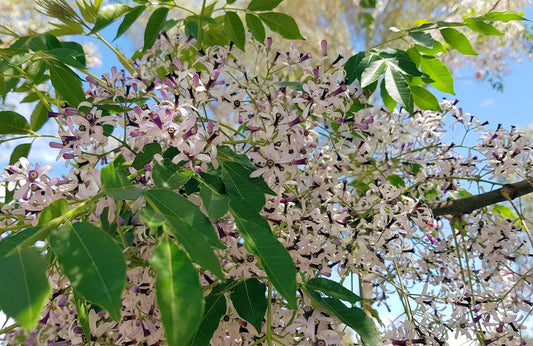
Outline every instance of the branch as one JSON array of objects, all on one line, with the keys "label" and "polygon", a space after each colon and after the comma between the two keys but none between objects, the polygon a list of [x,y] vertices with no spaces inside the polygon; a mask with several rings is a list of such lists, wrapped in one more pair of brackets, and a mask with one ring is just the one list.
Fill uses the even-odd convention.
[{"label": "branch", "polygon": [[459,199],[433,203],[429,203],[428,205],[433,212],[434,216],[451,215],[468,214],[475,210],[504,201],[512,200],[519,197],[533,192],[533,178],[529,178],[519,182],[511,184],[507,184],[498,189],[477,195]]}]

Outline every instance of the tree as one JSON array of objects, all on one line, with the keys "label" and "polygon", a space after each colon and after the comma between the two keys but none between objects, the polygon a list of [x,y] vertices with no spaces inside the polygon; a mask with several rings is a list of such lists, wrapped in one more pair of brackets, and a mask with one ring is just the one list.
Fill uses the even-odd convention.
[{"label": "tree", "polygon": [[[46,118],[57,123],[58,132],[48,144],[71,169],[63,177],[53,177],[50,167],[27,161],[31,143],[16,146],[1,181],[8,191],[1,209],[0,276],[0,308],[18,323],[1,331],[9,343],[131,344],[136,343],[181,345],[264,344],[340,344],[347,326],[356,333],[356,341],[368,345],[444,344],[453,332],[483,344],[520,344],[530,310],[531,266],[527,261],[533,241],[520,212],[500,203],[531,192],[530,179],[507,186],[496,179],[512,174],[529,177],[532,152],[530,142],[515,129],[485,129],[486,124],[458,108],[456,101],[438,101],[428,87],[453,94],[452,74],[440,58],[446,46],[467,55],[475,52],[462,29],[500,35],[495,23],[525,20],[520,13],[494,11],[455,22],[431,22],[396,33],[409,46],[369,48],[343,60],[322,40],[319,55],[313,57],[292,45],[285,51],[264,33],[266,28],[291,40],[303,38],[293,18],[277,11],[280,0],[253,0],[242,5],[204,1],[201,10],[178,20],[168,17],[173,1],[153,6],[144,2],[134,5],[57,1],[40,1],[42,11],[62,22],[49,32],[20,37],[1,53],[3,95],[19,91],[40,101],[42,109],[28,121],[15,111],[0,111],[0,135],[35,138]],[[122,35],[144,11],[150,12],[142,48],[130,59],[108,44],[123,65],[98,78],[86,68],[84,50],[74,41],[65,41],[63,35],[89,34],[109,43],[98,31],[121,19],[116,36]],[[398,303],[403,307],[396,323],[383,324],[380,307]],[[442,143],[441,136],[446,126],[465,132],[464,143]],[[465,187],[492,191],[472,197]],[[83,84],[72,68],[84,74],[87,84]],[[351,279],[357,288],[350,290],[343,285]],[[371,104],[376,92],[384,103]],[[467,141],[469,135],[480,140],[472,145]],[[41,89],[37,85],[50,85],[54,92]]]}]

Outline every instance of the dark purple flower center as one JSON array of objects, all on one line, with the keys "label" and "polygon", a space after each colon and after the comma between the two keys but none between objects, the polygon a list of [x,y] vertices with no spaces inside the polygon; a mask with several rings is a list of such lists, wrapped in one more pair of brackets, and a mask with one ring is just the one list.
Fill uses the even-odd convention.
[{"label": "dark purple flower center", "polygon": [[197,132],[197,131],[196,127],[193,127],[183,135],[183,139],[187,139],[192,136],[196,134]]},{"label": "dark purple flower center", "polygon": [[291,127],[301,123],[305,120],[303,116],[299,115],[301,116],[299,116],[295,119],[288,124],[291,126]]},{"label": "dark purple flower center", "polygon": [[32,182],[36,180],[39,176],[38,172],[35,170],[30,170],[28,174],[29,180]]}]

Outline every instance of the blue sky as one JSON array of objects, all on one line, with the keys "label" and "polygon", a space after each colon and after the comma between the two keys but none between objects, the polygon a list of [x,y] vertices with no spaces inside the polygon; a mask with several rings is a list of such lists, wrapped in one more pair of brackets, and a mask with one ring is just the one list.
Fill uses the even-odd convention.
[{"label": "blue sky", "polygon": [[[533,123],[533,113],[531,110],[531,101],[533,101],[533,88],[530,86],[533,81],[533,61],[525,57],[522,63],[511,62],[509,65],[512,69],[512,73],[503,79],[503,93],[492,88],[488,82],[476,80],[474,77],[475,70],[469,69],[464,69],[454,76],[456,96],[460,101],[459,105],[463,110],[489,122],[495,127],[499,122],[506,127],[513,125],[520,127],[525,127]],[[526,8],[526,13],[525,17],[533,20],[533,6]]]},{"label": "blue sky", "polygon": [[533,61],[529,60],[525,60],[521,63],[509,63],[512,69],[512,73],[503,79],[504,88],[502,92],[496,90],[491,87],[488,82],[476,80],[473,76],[474,71],[470,69],[459,71],[459,75],[456,76],[455,86],[456,96],[460,101],[458,105],[462,107],[464,111],[471,113],[482,119],[487,120],[495,126],[500,122],[507,127],[513,125],[520,127],[525,127],[533,123],[533,115],[530,104],[533,99],[533,89],[530,85],[533,80]]}]

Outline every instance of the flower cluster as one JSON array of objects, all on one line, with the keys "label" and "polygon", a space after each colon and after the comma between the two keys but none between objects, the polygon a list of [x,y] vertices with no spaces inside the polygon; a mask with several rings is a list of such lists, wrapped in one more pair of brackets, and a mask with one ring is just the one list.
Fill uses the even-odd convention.
[{"label": "flower cluster", "polygon": [[[130,76],[115,67],[100,79],[88,78],[87,101],[74,108],[64,105],[48,115],[57,121],[59,140],[49,144],[72,167],[68,176],[48,179],[50,169],[36,164],[34,170],[26,159],[7,168],[2,177],[9,190],[15,189],[14,203],[4,206],[2,212],[16,222],[35,223],[37,213],[53,201],[64,196],[74,205],[101,191],[99,166],[119,157],[131,164],[130,172],[137,187],[153,188],[152,167],[164,158],[158,153],[140,169],[132,166],[147,144],[158,143],[164,151],[173,150],[172,162],[197,175],[218,168],[218,149],[222,144],[247,155],[257,168],[250,176],[263,178],[276,195],[269,197],[261,213],[296,265],[299,283],[320,275],[358,284],[366,312],[389,310],[400,317],[393,324],[381,326],[388,345],[423,344],[444,344],[455,333],[490,344],[520,344],[527,315],[531,312],[531,266],[527,260],[532,244],[522,223],[503,214],[500,206],[448,219],[434,217],[427,203],[444,200],[464,186],[486,188],[490,180],[529,171],[532,160],[531,144],[514,129],[485,130],[486,125],[457,107],[457,102],[442,101],[442,111],[392,112],[371,105],[355,84],[347,85],[341,58],[329,56],[326,42],[322,43],[323,56],[314,59],[292,47],[287,51],[273,49],[270,38],[265,46],[256,45],[257,66],[242,66],[238,51],[231,47],[213,47],[197,52],[188,37],[163,33],[149,53],[133,62],[137,74]],[[88,313],[93,344],[164,344],[164,333],[155,299],[154,272],[138,263],[149,260],[157,235],[139,220],[143,199],[127,204],[104,197],[90,212],[91,220],[111,223],[134,230],[135,240],[125,251],[132,259],[123,296],[121,321],[115,322],[105,312],[93,309]],[[252,345],[270,330],[278,344],[334,345],[347,338],[338,318],[316,308],[310,299],[300,291],[298,311],[289,310],[279,293],[273,292],[269,322],[257,330],[239,315],[230,304],[211,340],[214,345]],[[73,293],[55,269],[50,275],[55,291],[37,328],[27,335],[18,329],[8,335],[10,342],[65,344],[80,344],[86,341],[75,311]],[[256,258],[247,251],[233,219],[229,214],[212,222],[227,248],[215,250],[227,279],[257,278],[266,282],[266,273]],[[444,143],[447,125],[464,130],[476,143]],[[205,272],[199,277],[207,295],[217,277]],[[196,193],[181,192],[195,204],[202,203]]]}]

